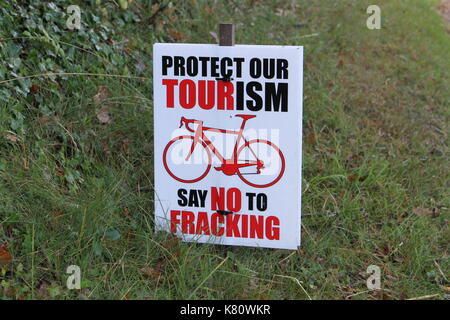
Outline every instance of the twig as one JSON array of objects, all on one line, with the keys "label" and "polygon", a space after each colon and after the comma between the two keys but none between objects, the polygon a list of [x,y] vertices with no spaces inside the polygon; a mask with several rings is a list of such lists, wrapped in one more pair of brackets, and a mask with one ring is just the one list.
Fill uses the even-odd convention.
[{"label": "twig", "polygon": [[278,264],[280,264],[286,260],[287,260],[293,255],[299,251],[294,251],[287,256],[278,262]]},{"label": "twig", "polygon": [[450,282],[449,281],[441,269],[439,265],[435,260],[434,263],[438,269],[438,270],[441,274],[443,278],[444,278],[446,282]]},{"label": "twig", "polygon": [[127,297],[126,297],[131,290],[138,282],[137,280],[136,282],[132,284],[132,285],[125,293],[121,298],[120,300],[127,300]]},{"label": "twig", "polygon": [[298,284],[303,291],[307,296],[309,300],[312,300],[311,296],[309,295],[300,282],[297,278],[289,276],[275,274],[274,277],[277,276],[283,278],[291,279],[292,280]]},{"label": "twig", "polygon": [[304,38],[306,38],[318,36],[321,34],[319,33],[314,33],[312,34],[306,35],[299,37],[299,39]]},{"label": "twig", "polygon": [[432,295],[428,295],[417,297],[406,299],[409,300],[419,300],[431,298],[438,296],[440,295],[438,294],[434,294]]},{"label": "twig", "polygon": [[72,143],[77,150],[79,150],[78,146],[74,138],[71,134],[61,123],[57,121],[57,124],[68,134],[71,139]]},{"label": "twig", "polygon": [[365,290],[367,291],[363,291],[352,294],[345,297],[346,300],[350,298],[361,294],[368,293],[371,291],[369,290]]}]

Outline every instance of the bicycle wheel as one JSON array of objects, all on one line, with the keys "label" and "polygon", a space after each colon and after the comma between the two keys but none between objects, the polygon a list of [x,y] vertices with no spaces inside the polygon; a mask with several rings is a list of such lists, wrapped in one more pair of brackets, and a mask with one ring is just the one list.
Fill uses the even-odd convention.
[{"label": "bicycle wheel", "polygon": [[193,183],[201,180],[209,173],[211,166],[211,153],[204,141],[200,141],[196,146],[190,157],[188,157],[191,147],[194,142],[194,136],[178,136],[170,141],[165,148],[163,154],[163,159],[164,167],[171,177],[178,181],[185,183]]},{"label": "bicycle wheel", "polygon": [[285,170],[285,162],[284,155],[278,147],[269,141],[259,139],[255,139],[247,142],[239,148],[237,155],[238,163],[262,161],[263,167],[258,170],[257,165],[240,168],[237,173],[242,181],[251,186],[259,188],[266,188],[272,186],[280,180]]}]

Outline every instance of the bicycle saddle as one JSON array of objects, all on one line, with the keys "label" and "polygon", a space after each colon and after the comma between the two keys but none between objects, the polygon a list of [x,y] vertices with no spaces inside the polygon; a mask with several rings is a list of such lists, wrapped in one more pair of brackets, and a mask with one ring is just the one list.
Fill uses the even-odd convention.
[{"label": "bicycle saddle", "polygon": [[246,120],[256,117],[256,115],[248,115],[238,114],[240,115],[236,115],[234,116],[239,117],[243,119],[244,120]]}]

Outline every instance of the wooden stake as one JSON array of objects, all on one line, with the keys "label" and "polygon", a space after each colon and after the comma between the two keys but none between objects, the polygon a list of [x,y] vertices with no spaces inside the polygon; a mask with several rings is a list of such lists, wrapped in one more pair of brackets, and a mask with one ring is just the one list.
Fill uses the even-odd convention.
[{"label": "wooden stake", "polygon": [[234,24],[230,23],[220,23],[219,26],[219,46],[234,46],[235,44],[234,28]]}]

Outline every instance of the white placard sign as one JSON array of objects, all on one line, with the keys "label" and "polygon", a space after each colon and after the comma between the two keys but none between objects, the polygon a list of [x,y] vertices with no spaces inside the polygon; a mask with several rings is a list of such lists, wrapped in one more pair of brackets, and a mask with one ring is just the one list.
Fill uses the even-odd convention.
[{"label": "white placard sign", "polygon": [[290,249],[296,249],[300,244],[302,107],[303,69],[303,47],[291,46],[272,46],[238,45],[229,47],[203,44],[155,44],[153,53],[154,111],[155,222],[157,230],[173,231],[187,241],[233,245]]}]

